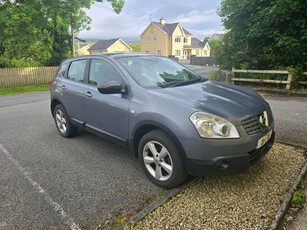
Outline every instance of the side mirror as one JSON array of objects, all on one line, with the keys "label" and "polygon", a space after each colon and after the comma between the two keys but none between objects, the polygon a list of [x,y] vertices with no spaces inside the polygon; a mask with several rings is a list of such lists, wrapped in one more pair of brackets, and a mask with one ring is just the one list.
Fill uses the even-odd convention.
[{"label": "side mirror", "polygon": [[124,94],[126,91],[125,87],[119,83],[115,81],[109,81],[102,84],[97,88],[100,93],[105,94]]}]

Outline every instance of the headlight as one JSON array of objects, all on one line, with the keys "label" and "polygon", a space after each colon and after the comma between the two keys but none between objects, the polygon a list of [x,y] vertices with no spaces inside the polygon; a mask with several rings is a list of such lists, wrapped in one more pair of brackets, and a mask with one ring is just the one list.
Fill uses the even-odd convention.
[{"label": "headlight", "polygon": [[196,112],[190,116],[190,119],[194,125],[198,132],[201,137],[206,138],[239,138],[240,136],[237,130],[233,124],[224,119],[212,114],[201,112]]}]

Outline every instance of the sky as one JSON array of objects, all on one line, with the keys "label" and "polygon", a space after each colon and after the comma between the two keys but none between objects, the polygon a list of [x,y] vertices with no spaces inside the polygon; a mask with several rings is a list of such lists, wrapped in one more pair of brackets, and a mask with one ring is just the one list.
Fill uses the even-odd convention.
[{"label": "sky", "polygon": [[140,40],[140,36],[145,29],[149,25],[151,21],[159,21],[160,17],[164,17],[167,23],[172,23],[179,22],[186,29],[194,35],[192,36],[203,40],[203,38],[211,35],[214,33],[223,33],[223,28],[220,17],[218,16],[216,12],[220,4],[221,0],[188,0],[184,1],[180,0],[125,0],[125,4],[121,13],[117,14],[113,11],[112,7],[106,0],[102,3],[96,3],[88,10],[86,10],[87,15],[92,18],[91,29],[88,31],[84,30],[79,33],[78,37],[85,39],[106,39],[121,38],[128,42]]}]

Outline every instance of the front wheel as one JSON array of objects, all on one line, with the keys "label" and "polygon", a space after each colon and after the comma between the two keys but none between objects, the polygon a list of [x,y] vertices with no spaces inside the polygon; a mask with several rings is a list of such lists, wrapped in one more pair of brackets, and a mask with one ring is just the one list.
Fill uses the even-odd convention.
[{"label": "front wheel", "polygon": [[187,174],[183,164],[183,162],[178,149],[171,138],[166,134],[159,130],[155,130],[148,133],[141,138],[138,149],[139,157],[142,167],[145,173],[152,182],[157,185],[163,188],[170,189],[178,186],[184,182],[187,177]]}]

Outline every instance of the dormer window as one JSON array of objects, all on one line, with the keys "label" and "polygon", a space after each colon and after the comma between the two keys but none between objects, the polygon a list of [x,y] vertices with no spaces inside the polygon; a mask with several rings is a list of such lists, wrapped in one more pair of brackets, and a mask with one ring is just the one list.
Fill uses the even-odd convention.
[{"label": "dormer window", "polygon": [[156,42],[156,36],[153,37],[153,42]]},{"label": "dormer window", "polygon": [[184,37],[186,38],[183,39],[184,43],[188,43],[188,38]]},{"label": "dormer window", "polygon": [[179,36],[175,37],[175,41],[176,43],[180,43],[181,42],[181,38],[182,37]]}]

